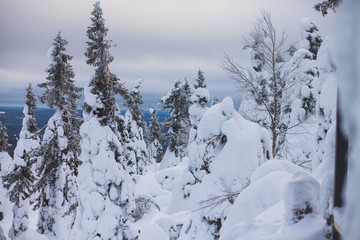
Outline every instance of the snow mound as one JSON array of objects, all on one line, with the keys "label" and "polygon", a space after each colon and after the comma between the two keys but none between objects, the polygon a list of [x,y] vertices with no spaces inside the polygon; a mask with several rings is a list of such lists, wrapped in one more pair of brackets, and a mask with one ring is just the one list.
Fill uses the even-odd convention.
[{"label": "snow mound", "polygon": [[237,224],[246,219],[254,218],[255,217],[282,200],[283,190],[285,185],[291,178],[291,174],[285,171],[275,170],[258,180],[254,182],[244,189],[236,199],[225,222],[221,230],[221,235],[229,231]]},{"label": "snow mound", "polygon": [[310,175],[304,172],[297,172],[292,176],[292,180],[286,184],[283,194],[285,205],[285,220],[288,225],[298,222],[306,216],[304,215],[319,213],[320,209],[320,184]]},{"label": "snow mound", "polygon": [[251,179],[251,183],[253,183],[258,180],[273,172],[278,171],[284,171],[292,175],[293,174],[297,172],[301,172],[304,171],[304,170],[296,165],[286,161],[287,160],[279,160],[273,159],[268,161],[262,165],[252,174]]}]

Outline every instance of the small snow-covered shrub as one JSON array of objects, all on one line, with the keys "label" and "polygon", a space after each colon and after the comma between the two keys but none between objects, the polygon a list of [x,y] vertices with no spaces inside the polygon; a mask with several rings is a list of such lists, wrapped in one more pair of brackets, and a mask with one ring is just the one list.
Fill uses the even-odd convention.
[{"label": "small snow-covered shrub", "polygon": [[285,210],[285,218],[286,223],[290,225],[298,222],[305,217],[305,215],[319,212],[320,198],[320,184],[310,175],[304,172],[297,172],[292,176],[292,180],[287,183],[284,189],[283,198],[284,196]]}]

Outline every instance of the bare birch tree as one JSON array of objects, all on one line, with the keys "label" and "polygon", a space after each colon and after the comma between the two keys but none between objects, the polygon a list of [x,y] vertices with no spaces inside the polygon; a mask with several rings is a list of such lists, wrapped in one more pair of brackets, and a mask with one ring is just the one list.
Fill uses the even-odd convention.
[{"label": "bare birch tree", "polygon": [[271,17],[270,13],[266,11],[262,11],[261,17],[257,19],[251,32],[243,40],[244,45],[243,49],[250,50],[252,64],[248,67],[242,66],[232,59],[230,56],[226,55],[221,65],[230,78],[234,80],[242,94],[243,101],[242,105],[246,105],[245,115],[251,120],[258,123],[272,132],[272,153],[273,157],[279,154],[279,149],[284,142],[287,130],[294,126],[289,126],[286,120],[287,116],[291,111],[290,106],[290,102],[291,89],[299,83],[299,79],[293,76],[302,64],[302,59],[291,58],[287,41],[287,33],[284,31],[279,34],[276,30],[271,21]]}]

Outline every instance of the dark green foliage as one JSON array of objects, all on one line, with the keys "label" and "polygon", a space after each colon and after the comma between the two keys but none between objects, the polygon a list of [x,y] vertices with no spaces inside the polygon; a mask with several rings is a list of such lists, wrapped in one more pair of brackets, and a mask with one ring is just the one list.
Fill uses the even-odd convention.
[{"label": "dark green foliage", "polygon": [[311,23],[311,24],[307,30],[305,31],[309,34],[308,35],[306,38],[309,42],[309,46],[310,46],[308,50],[313,54],[312,58],[314,59],[312,60],[316,60],[318,51],[323,41],[320,35],[317,33],[319,30],[315,24]]},{"label": "dark green foliage", "polygon": [[195,89],[200,88],[205,88],[208,86],[205,83],[205,76],[204,78],[203,73],[199,68],[198,75],[198,76],[196,80],[196,84],[194,84],[194,87]]},{"label": "dark green foliage", "polygon": [[7,150],[10,146],[8,143],[8,136],[6,132],[6,127],[2,125],[1,121],[0,124],[0,152],[3,152]]},{"label": "dark green foliage", "polygon": [[166,121],[163,127],[169,131],[165,135],[166,144],[170,150],[170,151],[174,152],[176,157],[182,157],[186,155],[186,149],[188,142],[190,126],[189,112],[190,98],[191,93],[190,91],[190,87],[186,79],[183,81],[177,80],[174,84],[173,88],[169,94],[162,101],[163,106],[162,109],[170,111],[170,117]]},{"label": "dark green foliage", "polygon": [[331,10],[334,12],[335,12],[338,7],[341,0],[326,0],[320,3],[315,4],[314,7],[315,10],[321,12],[324,17],[327,13],[328,15],[328,11]]}]

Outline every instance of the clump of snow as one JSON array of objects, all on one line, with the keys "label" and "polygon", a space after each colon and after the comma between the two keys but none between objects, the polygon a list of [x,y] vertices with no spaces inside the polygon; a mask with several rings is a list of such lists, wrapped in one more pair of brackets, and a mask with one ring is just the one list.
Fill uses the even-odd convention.
[{"label": "clump of snow", "polygon": [[202,88],[198,87],[200,88],[195,89],[194,93],[191,97],[191,101],[194,102],[199,102],[200,99],[204,99],[207,103],[209,101],[210,97],[210,96],[209,92],[207,88]]},{"label": "clump of snow", "polygon": [[[163,189],[170,191],[172,191],[175,184],[179,181],[182,174],[184,170],[188,168],[188,160],[187,158],[183,158],[181,162],[176,166],[167,168],[160,170],[155,173],[155,177],[156,179]],[[169,155],[165,155],[164,158],[167,156]]]},{"label": "clump of snow", "polygon": [[[85,86],[84,91],[84,103],[85,103],[90,106],[94,109],[99,108],[103,108],[103,104],[98,96],[91,93],[91,87],[87,86]],[[84,120],[86,120],[89,116],[89,118],[92,117],[92,114],[87,114],[85,110],[83,114]]]},{"label": "clump of snow", "polygon": [[47,59],[48,57],[48,61],[51,63],[54,63],[55,61],[54,56],[56,55],[54,54],[53,53],[55,49],[56,48],[52,45],[53,46],[50,46],[46,53]]},{"label": "clump of snow", "polygon": [[304,172],[297,172],[292,176],[292,180],[287,183],[285,187],[283,195],[285,204],[285,220],[288,225],[290,225],[298,222],[305,217],[305,215],[311,214],[315,214],[319,213],[320,209],[320,184],[310,175]]},{"label": "clump of snow", "polygon": [[221,103],[222,114],[227,117],[228,120],[232,115],[234,111],[234,105],[232,99],[230,97],[226,97]]},{"label": "clump of snow", "polygon": [[177,166],[182,160],[180,156],[176,156],[174,152],[173,152],[168,149],[167,149],[160,164],[160,169],[164,169],[174,167],[172,166]]},{"label": "clump of snow", "polygon": [[0,175],[1,177],[6,175],[12,171],[14,166],[12,160],[12,159],[8,153],[6,152],[0,152]]}]

